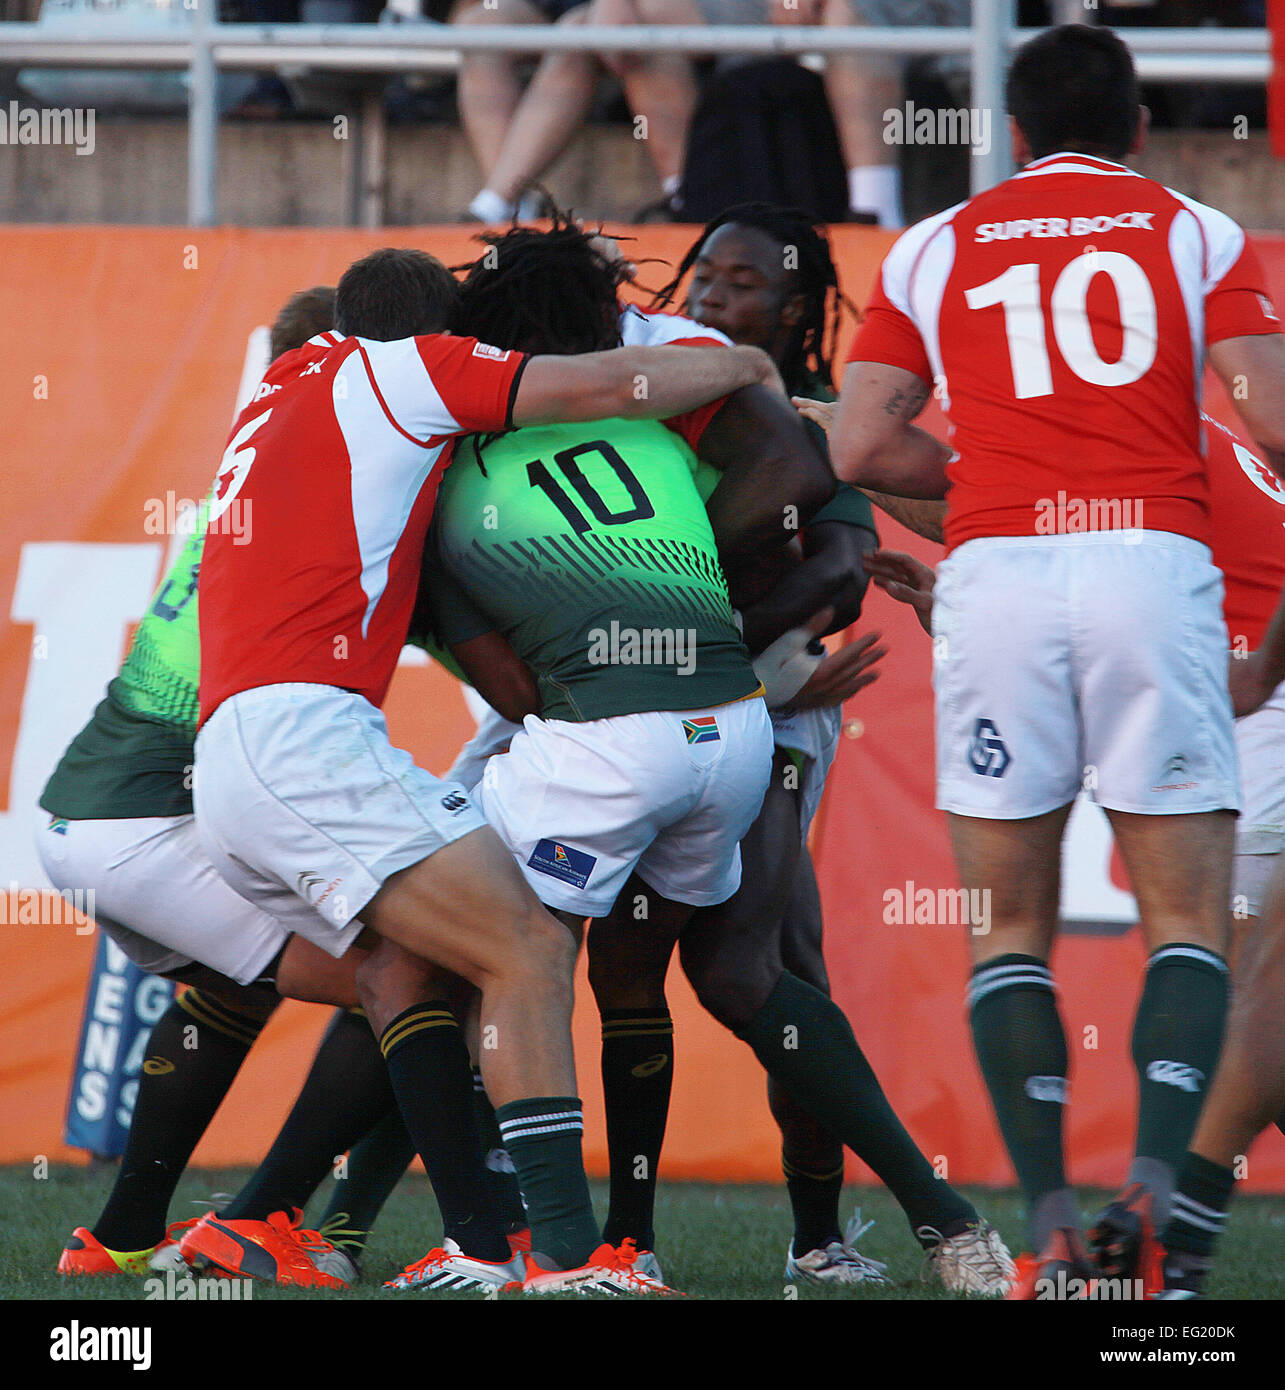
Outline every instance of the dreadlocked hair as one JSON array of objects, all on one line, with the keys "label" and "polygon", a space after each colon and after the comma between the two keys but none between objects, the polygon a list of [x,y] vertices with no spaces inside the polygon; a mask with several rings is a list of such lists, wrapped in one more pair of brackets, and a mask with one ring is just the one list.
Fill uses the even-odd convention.
[{"label": "dreadlocked hair", "polygon": [[594,236],[555,210],[551,230],[515,226],[502,234],[484,233],[479,238],[489,249],[467,268],[451,324],[454,331],[502,348],[538,354],[569,355],[608,349],[619,345],[619,310],[617,295],[621,267],[609,261],[593,243]]},{"label": "dreadlocked hair", "polygon": [[755,228],[796,253],[798,263],[791,268],[805,301],[803,315],[791,334],[781,364],[781,374],[788,388],[797,390],[808,376],[820,377],[831,389],[834,385],[833,362],[838,324],[842,311],[853,307],[840,291],[837,272],[825,227],[804,210],[763,202],[732,206],[708,223],[679,266],[674,278],[656,293],[652,309],[668,308],[712,233],[732,223]]}]

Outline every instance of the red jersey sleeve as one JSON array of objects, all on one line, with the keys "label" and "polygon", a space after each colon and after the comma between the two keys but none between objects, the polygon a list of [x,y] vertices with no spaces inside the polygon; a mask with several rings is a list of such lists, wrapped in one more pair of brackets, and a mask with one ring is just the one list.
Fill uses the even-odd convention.
[{"label": "red jersey sleeve", "polygon": [[511,427],[513,407],[522,374],[530,356],[514,350],[504,350],[468,337],[433,335],[415,339],[417,350],[443,409],[441,434],[499,431]]},{"label": "red jersey sleeve", "polygon": [[1281,331],[1281,320],[1266,291],[1266,282],[1257,253],[1247,239],[1234,263],[1205,297],[1206,343],[1211,344],[1230,337],[1259,335]]},{"label": "red jersey sleeve", "polygon": [[[721,409],[728,397],[724,397],[678,416],[671,417],[663,422],[682,438],[694,451],[698,449],[699,442],[709,424]],[[721,337],[699,336],[688,336],[672,340],[668,346],[727,346]]]},{"label": "red jersey sleeve", "polygon": [[862,361],[880,363],[913,372],[931,387],[933,380],[933,373],[919,330],[911,319],[891,302],[883,287],[882,271],[848,356],[848,362]]}]

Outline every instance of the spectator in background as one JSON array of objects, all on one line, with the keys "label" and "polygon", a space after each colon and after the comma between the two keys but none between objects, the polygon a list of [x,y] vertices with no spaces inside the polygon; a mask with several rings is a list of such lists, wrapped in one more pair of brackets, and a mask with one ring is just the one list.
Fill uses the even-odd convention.
[{"label": "spectator in background", "polygon": [[[525,95],[518,74],[519,55],[497,52],[464,53],[458,80],[458,104],[462,125],[486,184],[470,203],[469,212],[483,222],[507,222],[515,216],[527,219],[540,215],[537,199],[523,197],[523,189],[550,164],[584,118],[593,95],[596,64],[590,55],[549,55]],[[458,6],[451,21],[460,25],[577,23],[587,7],[586,0],[478,0]],[[544,130],[561,131],[560,108],[565,97],[579,114],[544,162],[537,152],[551,143]],[[530,135],[537,135],[536,154],[529,149]],[[505,172],[516,164],[521,172],[514,178]],[[588,98],[579,99],[587,80]]]},{"label": "spectator in background", "polygon": [[[848,172],[849,206],[856,220],[871,221],[883,227],[903,226],[898,149],[884,139],[884,113],[902,101],[902,59],[893,54],[854,54],[827,58],[825,81]],[[873,26],[968,26],[971,22],[971,0],[772,0],[773,23],[850,27]]]},{"label": "spectator in background", "polygon": [[[604,67],[620,79],[631,111],[646,121],[637,124],[671,210],[681,180],[687,135],[699,93],[692,60],[684,55],[602,54],[547,54],[516,110],[510,108],[503,145],[496,157],[484,156],[473,141],[488,182],[470,206],[470,212],[486,221],[500,221],[514,215],[523,191],[557,159],[589,115],[598,77]],[[693,25],[766,24],[770,5],[784,0],[592,0],[564,13],[559,22],[598,25]],[[460,108],[468,125],[463,74],[460,87]],[[499,4],[527,5],[528,0],[495,0]],[[460,23],[481,6],[474,6],[457,16]]]},{"label": "spectator in background", "polygon": [[[729,25],[778,23],[796,25],[967,25],[972,21],[970,0],[593,0],[565,17],[564,21],[597,25]],[[507,136],[495,158],[478,157],[489,179],[469,210],[486,221],[511,217],[523,189],[540,177],[566,146],[587,115],[592,100],[599,61],[585,54],[547,56],[519,108],[506,107]],[[855,217],[885,226],[902,225],[897,148],[884,142],[884,112],[901,103],[901,60],[894,56],[856,55],[829,59],[825,80],[848,170],[849,204]],[[668,213],[681,217],[678,197],[689,129],[698,98],[698,84],[691,59],[682,55],[605,53],[600,61],[620,79],[661,183]],[[497,4],[530,7],[530,0],[496,0]],[[464,84],[461,79],[461,110],[465,111]]]}]

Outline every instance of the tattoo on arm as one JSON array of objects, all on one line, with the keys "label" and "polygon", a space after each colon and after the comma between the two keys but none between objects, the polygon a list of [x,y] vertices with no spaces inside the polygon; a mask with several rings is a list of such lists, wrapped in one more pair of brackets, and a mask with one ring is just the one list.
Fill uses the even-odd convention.
[{"label": "tattoo on arm", "polygon": [[922,383],[917,381],[913,386],[904,388],[897,387],[883,405],[884,413],[892,417],[897,417],[907,421],[913,420],[922,409],[928,398],[928,388]]}]

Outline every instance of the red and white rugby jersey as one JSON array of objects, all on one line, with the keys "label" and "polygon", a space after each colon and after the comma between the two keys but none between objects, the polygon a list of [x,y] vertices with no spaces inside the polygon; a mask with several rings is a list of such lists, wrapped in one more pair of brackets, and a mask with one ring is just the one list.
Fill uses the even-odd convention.
[{"label": "red and white rugby jersey", "polygon": [[1285,483],[1233,433],[1209,416],[1203,417],[1206,432],[1213,560],[1224,573],[1224,612],[1232,648],[1250,652],[1258,648],[1285,586]]},{"label": "red and white rugby jersey", "polygon": [[[620,330],[622,346],[731,346],[731,340],[719,330],[702,325],[691,318],[666,312],[645,312],[633,305],[621,304]],[[722,407],[727,397],[722,397],[684,414],[667,419],[664,423],[682,437],[695,450],[707,426]]]},{"label": "red and white rugby jersey", "polygon": [[1206,345],[1230,337],[1280,331],[1255,253],[1231,218],[1113,163],[1079,154],[1057,154],[1034,162],[1013,178],[906,231],[891,248],[849,358],[900,366],[937,385],[955,449],[945,531],[948,549],[979,536],[1037,534],[1062,492],[1067,503],[1119,500],[1143,502],[1146,526],[1209,541],[1208,492],[1201,450],[1198,406]]},{"label": "red and white rugby jersey", "polygon": [[[325,333],[275,362],[236,421],[221,464],[201,565],[198,594],[201,641],[200,701],[202,722],[229,696],[252,687],[289,682],[319,683],[354,690],[378,706],[386,694],[409,625],[427,526],[454,435],[507,429],[526,356],[463,338],[438,335],[383,342]],[[234,504],[242,510],[238,528],[221,527],[218,518]]]}]

